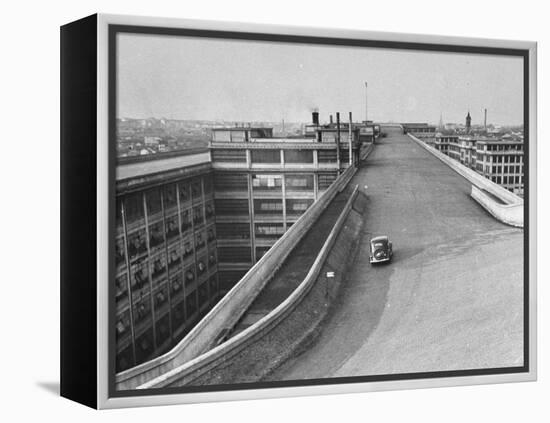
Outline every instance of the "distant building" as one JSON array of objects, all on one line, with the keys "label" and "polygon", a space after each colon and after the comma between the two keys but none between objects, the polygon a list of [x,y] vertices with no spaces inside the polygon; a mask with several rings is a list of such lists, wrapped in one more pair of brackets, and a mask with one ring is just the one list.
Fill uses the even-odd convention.
[{"label": "distant building", "polygon": [[468,136],[459,136],[458,141],[460,155],[459,159],[460,163],[470,168],[474,169],[476,165],[476,143],[478,139],[474,137]]},{"label": "distant building", "polygon": [[523,141],[510,139],[479,136],[469,136],[454,134],[446,134],[438,133],[435,138],[434,148],[470,168],[494,182],[519,195],[523,195],[524,183]]},{"label": "distant building", "polygon": [[452,157],[459,161],[460,151],[458,148],[451,154],[449,152],[451,144],[453,147],[458,145],[458,139],[459,135],[455,134],[449,134],[437,133],[435,136],[434,147],[439,151],[447,155],[452,156],[456,153],[456,157]]},{"label": "distant building", "polygon": [[475,170],[492,181],[519,195],[523,195],[524,191],[524,146],[523,141],[507,141],[487,138],[478,140],[476,144],[476,163]]},{"label": "distant building", "polygon": [[420,138],[431,138],[435,137],[436,130],[436,126],[425,123],[402,123],[403,131],[404,134],[410,133],[410,134]]},{"label": "distant building", "polygon": [[146,146],[158,146],[161,140],[161,138],[153,136],[145,136],[144,138],[144,142]]}]

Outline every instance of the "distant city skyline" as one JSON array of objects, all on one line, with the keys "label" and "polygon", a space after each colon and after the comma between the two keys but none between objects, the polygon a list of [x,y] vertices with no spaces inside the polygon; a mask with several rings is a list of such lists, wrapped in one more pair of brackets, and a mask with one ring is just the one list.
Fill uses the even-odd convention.
[{"label": "distant city skyline", "polygon": [[443,122],[463,123],[467,112],[471,113],[473,125],[483,124],[483,109],[488,109],[487,123],[506,126],[523,124],[523,63],[520,57],[414,51],[231,40],[133,34],[119,34],[117,65],[117,118],[162,118],[184,120],[222,120],[234,122],[281,122],[309,122],[313,108],[319,110],[322,122],[338,111],[346,119],[350,110],[355,121],[365,120],[365,81],[368,82],[368,118],[376,121],[417,122],[438,123],[442,114]]}]

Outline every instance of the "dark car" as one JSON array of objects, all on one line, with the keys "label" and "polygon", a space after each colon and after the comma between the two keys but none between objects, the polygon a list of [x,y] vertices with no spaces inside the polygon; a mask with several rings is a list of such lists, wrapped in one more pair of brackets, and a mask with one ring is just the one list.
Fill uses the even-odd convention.
[{"label": "dark car", "polygon": [[392,243],[390,242],[388,236],[377,236],[379,237],[372,238],[370,242],[370,251],[369,258],[371,263],[385,262],[390,261],[393,255]]}]

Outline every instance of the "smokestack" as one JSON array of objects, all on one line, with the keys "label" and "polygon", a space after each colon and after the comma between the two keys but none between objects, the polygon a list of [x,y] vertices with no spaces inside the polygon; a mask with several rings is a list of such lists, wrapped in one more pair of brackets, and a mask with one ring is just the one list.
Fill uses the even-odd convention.
[{"label": "smokestack", "polygon": [[486,131],[487,128],[487,110],[485,107],[484,112],[484,127]]},{"label": "smokestack", "polygon": [[336,147],[337,155],[337,159],[338,173],[340,173],[340,115],[338,111],[336,114],[336,122],[337,136],[336,143],[337,143]]},{"label": "smokestack", "polygon": [[331,115],[329,116],[330,122],[330,124],[333,124],[333,115]]},{"label": "smokestack", "polygon": [[368,123],[368,85],[366,81],[365,84],[365,123]]},{"label": "smokestack", "polygon": [[319,112],[317,111],[313,111],[312,114],[312,123],[315,125],[319,125]]},{"label": "smokestack", "polygon": [[353,162],[352,145],[352,112],[349,112],[349,141],[349,166],[352,166]]}]

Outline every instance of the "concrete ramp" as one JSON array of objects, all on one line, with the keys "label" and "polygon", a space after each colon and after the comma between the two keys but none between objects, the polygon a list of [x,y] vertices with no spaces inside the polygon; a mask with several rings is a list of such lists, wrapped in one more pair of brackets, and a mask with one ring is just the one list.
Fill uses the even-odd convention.
[{"label": "concrete ramp", "polygon": [[[227,358],[225,365],[219,366],[193,380],[192,385],[201,385],[235,383],[249,383],[267,379],[286,361],[298,355],[318,339],[324,322],[328,316],[357,251],[357,246],[364,224],[364,214],[367,204],[367,197],[360,191],[352,201],[350,209],[338,226],[337,235],[331,243],[326,256],[319,265],[317,259],[338,218],[342,214],[346,201],[350,199],[351,189],[348,189],[333,201],[334,208],[326,212],[319,220],[318,224],[330,225],[329,230],[314,227],[310,230],[311,236],[305,239],[293,252],[245,315],[232,335],[236,337],[252,324],[257,322],[260,315],[267,311],[266,306],[275,306],[279,299],[287,299],[301,288],[312,268],[317,267],[317,274],[304,296],[296,304],[290,313],[265,335],[251,343],[237,354]],[[334,272],[334,278],[326,278],[327,272]],[[294,262],[301,259],[308,262]],[[177,383],[169,386],[182,386]],[[272,293],[277,300],[271,298]],[[335,213],[337,208],[341,213]]]}]

